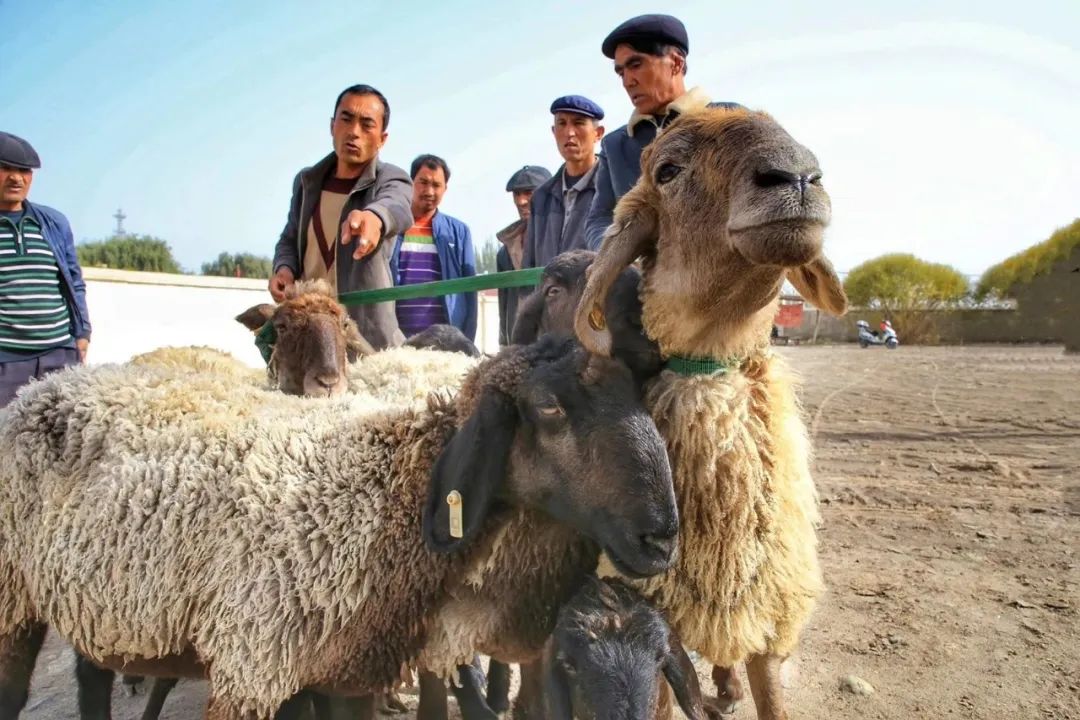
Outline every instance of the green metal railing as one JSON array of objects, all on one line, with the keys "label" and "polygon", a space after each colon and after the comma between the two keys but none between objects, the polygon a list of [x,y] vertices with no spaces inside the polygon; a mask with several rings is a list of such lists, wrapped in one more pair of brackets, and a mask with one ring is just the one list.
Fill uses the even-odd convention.
[{"label": "green metal railing", "polygon": [[456,279],[438,281],[388,288],[343,293],[338,296],[339,302],[346,306],[360,305],[437,296],[482,290],[533,286],[538,284],[543,272],[543,268],[531,268]]}]

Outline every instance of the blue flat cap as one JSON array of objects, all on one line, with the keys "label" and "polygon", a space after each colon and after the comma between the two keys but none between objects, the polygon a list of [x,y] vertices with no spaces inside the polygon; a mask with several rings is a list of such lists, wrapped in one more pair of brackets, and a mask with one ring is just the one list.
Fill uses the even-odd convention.
[{"label": "blue flat cap", "polygon": [[605,56],[613,59],[616,47],[620,44],[641,41],[656,41],[679,48],[686,55],[689,50],[687,32],[682,22],[673,16],[662,14],[646,14],[629,19],[618,26],[602,42],[602,51]]},{"label": "blue flat cap", "polygon": [[557,98],[551,105],[550,111],[553,115],[557,112],[566,112],[579,114],[597,120],[602,120],[604,117],[604,111],[600,106],[591,100],[583,96],[577,95],[569,95]]},{"label": "blue flat cap", "polygon": [[534,166],[526,165],[512,175],[506,186],[506,192],[534,190],[553,176],[546,168],[540,166]]},{"label": "blue flat cap", "polygon": [[40,158],[31,145],[25,140],[12,134],[0,131],[0,164],[23,169],[36,169],[41,167]]}]

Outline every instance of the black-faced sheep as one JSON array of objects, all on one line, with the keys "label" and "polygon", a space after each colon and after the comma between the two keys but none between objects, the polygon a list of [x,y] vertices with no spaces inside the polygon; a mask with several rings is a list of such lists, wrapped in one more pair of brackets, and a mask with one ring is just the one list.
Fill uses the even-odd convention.
[{"label": "black-faced sheep", "polygon": [[657,715],[661,678],[666,679],[688,720],[705,720],[701,696],[695,669],[680,641],[661,613],[630,587],[618,580],[603,580],[593,577],[560,609],[555,629],[546,646],[543,664],[545,694],[549,720],[653,720]]},{"label": "black-faced sheep", "polygon": [[472,357],[479,357],[481,353],[473,342],[466,337],[457,327],[446,324],[434,324],[426,329],[407,338],[404,345],[421,349],[425,348],[445,352],[456,352]]},{"label": "black-faced sheep", "polygon": [[577,311],[575,328],[585,347],[607,354],[613,345],[605,320],[604,297],[623,268],[642,257],[644,331],[658,342],[669,367],[648,387],[646,403],[668,445],[680,510],[680,556],[672,572],[634,585],[666,612],[685,643],[714,663],[730,691],[739,692],[729,669],[745,660],[759,718],[770,720],[785,718],[779,677],[780,662],[793,651],[823,585],[816,552],[818,513],[815,488],[809,471],[810,449],[795,395],[794,379],[782,359],[770,352],[769,335],[785,277],[810,302],[827,312],[842,313],[847,305],[841,283],[822,253],[823,232],[831,213],[815,157],[764,113],[715,109],[684,115],[667,128],[642,155],[642,180],[620,201]]},{"label": "black-faced sheep", "polygon": [[[538,657],[559,606],[581,578],[593,571],[600,547],[626,572],[645,576],[666,570],[675,552],[677,517],[663,445],[640,403],[630,372],[619,362],[587,355],[569,341],[510,348],[475,369],[453,402],[433,396],[426,410],[381,407],[350,396],[321,401],[289,397],[209,377],[132,366],[75,368],[36,384],[4,411],[0,433],[0,554],[0,715],[15,717],[25,702],[30,672],[47,625],[104,668],[141,674],[210,677],[210,718],[267,717],[302,688],[361,695],[391,687],[410,665],[449,671],[489,647],[516,661]],[[447,498],[461,498],[460,533]]]}]

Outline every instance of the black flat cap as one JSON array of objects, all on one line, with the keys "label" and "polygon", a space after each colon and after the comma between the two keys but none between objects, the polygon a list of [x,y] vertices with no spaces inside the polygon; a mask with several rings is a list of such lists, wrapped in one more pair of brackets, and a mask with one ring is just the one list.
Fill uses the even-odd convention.
[{"label": "black flat cap", "polygon": [[619,44],[643,40],[648,41],[656,41],[679,48],[684,54],[688,54],[688,35],[682,22],[673,16],[662,14],[646,14],[629,19],[618,26],[602,42],[602,53],[609,58],[614,58],[616,48]]},{"label": "black flat cap", "polygon": [[546,168],[540,166],[532,166],[526,165],[512,175],[506,186],[506,192],[534,190],[553,176]]},{"label": "black flat cap", "polygon": [[31,145],[23,139],[10,133],[0,131],[0,164],[23,169],[37,169],[41,167],[40,158]]}]

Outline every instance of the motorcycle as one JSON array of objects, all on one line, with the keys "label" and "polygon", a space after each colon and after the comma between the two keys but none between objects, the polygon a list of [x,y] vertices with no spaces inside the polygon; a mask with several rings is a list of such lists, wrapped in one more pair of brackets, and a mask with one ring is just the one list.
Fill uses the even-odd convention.
[{"label": "motorcycle", "polygon": [[880,331],[871,331],[869,323],[863,320],[859,320],[856,324],[858,328],[858,342],[861,348],[866,348],[872,345],[883,345],[888,349],[897,349],[899,342],[898,335],[892,327],[890,322],[886,320],[881,322]]}]

